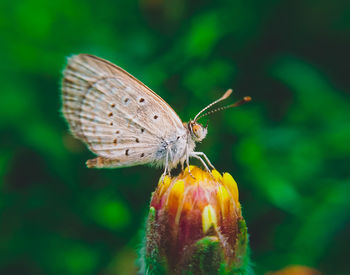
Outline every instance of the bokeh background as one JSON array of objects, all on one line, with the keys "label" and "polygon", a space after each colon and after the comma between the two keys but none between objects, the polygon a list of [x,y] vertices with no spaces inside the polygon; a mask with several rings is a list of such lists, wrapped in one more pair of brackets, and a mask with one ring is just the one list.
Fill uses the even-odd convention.
[{"label": "bokeh background", "polygon": [[251,237],[252,258],[257,275],[279,269],[291,264],[301,264],[316,268],[324,274],[350,274],[350,186],[349,179],[350,157],[350,64],[350,1],[272,1],[237,0],[233,1],[138,0],[114,1],[53,0],[11,1],[1,0],[0,5],[0,60],[1,80],[0,103],[0,274],[135,274],[134,261],[151,193],[155,188],[161,171],[147,166],[112,170],[88,170],[84,162],[93,156],[83,144],[71,137],[60,111],[60,80],[67,56],[76,53],[91,53],[107,59],[126,69],[163,97],[186,122],[203,107],[220,96],[228,88],[233,88],[235,93],[228,103],[247,95],[254,97],[252,103],[210,116],[208,137],[198,148],[206,153],[218,170],[230,172],[238,182],[241,202]]}]

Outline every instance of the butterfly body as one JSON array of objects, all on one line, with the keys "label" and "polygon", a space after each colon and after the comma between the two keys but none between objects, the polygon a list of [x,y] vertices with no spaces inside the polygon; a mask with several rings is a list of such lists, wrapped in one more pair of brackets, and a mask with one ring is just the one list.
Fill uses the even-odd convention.
[{"label": "butterfly body", "polygon": [[167,103],[151,90],[135,78],[117,66],[107,61],[91,55],[81,54],[69,58],[64,74],[62,85],[63,97],[63,113],[69,124],[72,134],[84,142],[99,157],[87,161],[87,166],[94,168],[109,168],[124,167],[145,164],[152,164],[165,167],[165,172],[169,172],[180,163],[183,167],[184,162],[188,162],[190,157],[198,158],[207,167],[200,156],[202,156],[211,164],[203,153],[194,151],[196,142],[201,141],[207,133],[207,129],[195,121],[184,123]]}]

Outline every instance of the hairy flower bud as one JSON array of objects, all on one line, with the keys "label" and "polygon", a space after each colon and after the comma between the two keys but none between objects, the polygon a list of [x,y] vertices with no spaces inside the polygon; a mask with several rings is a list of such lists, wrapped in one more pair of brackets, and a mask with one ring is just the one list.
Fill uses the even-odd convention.
[{"label": "hairy flower bud", "polygon": [[248,241],[246,225],[241,213],[241,208],[238,198],[238,189],[236,183],[230,174],[224,172],[223,176],[214,169],[211,174],[191,165],[191,174],[186,168],[178,177],[171,178],[167,176],[159,181],[158,187],[152,196],[147,224],[143,255],[143,267],[145,274],[236,274],[245,274],[248,267]]}]

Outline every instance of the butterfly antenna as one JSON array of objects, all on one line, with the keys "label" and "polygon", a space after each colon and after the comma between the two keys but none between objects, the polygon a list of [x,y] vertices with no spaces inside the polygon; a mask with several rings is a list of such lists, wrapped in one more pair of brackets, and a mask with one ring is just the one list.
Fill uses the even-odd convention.
[{"label": "butterfly antenna", "polygon": [[223,101],[224,100],[230,96],[232,92],[232,89],[228,89],[222,97],[215,101],[210,104],[203,109],[195,116],[194,121],[196,121],[200,118],[197,118],[205,111],[209,108],[218,103],[219,102]]},{"label": "butterfly antenna", "polygon": [[242,99],[241,100],[229,105],[221,107],[218,108],[205,113],[198,117],[197,120],[198,120],[203,117],[214,113],[220,111],[230,108],[235,107],[237,107],[241,105],[250,101],[251,101],[251,97],[249,96],[247,96]]}]

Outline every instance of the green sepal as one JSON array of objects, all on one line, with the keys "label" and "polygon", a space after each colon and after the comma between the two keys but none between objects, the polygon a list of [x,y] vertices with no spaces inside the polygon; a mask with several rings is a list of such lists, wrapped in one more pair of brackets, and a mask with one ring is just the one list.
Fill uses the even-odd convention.
[{"label": "green sepal", "polygon": [[241,218],[238,222],[238,233],[236,242],[235,247],[235,255],[234,260],[228,273],[223,273],[221,274],[243,275],[250,275],[254,274],[251,267],[250,261],[249,238],[248,232],[245,220]]},{"label": "green sepal", "polygon": [[147,218],[146,223],[142,246],[140,250],[139,262],[140,270],[140,274],[146,274],[163,275],[167,274],[167,265],[165,260],[160,256],[158,244],[159,237],[156,228],[157,227],[156,222],[156,211],[154,207],[150,207],[149,213]]},{"label": "green sepal", "polygon": [[215,236],[206,236],[200,240],[195,243],[188,252],[191,254],[189,258],[184,265],[181,274],[206,275],[214,274],[218,274],[221,265],[225,262],[223,250],[220,243],[219,239]]}]

